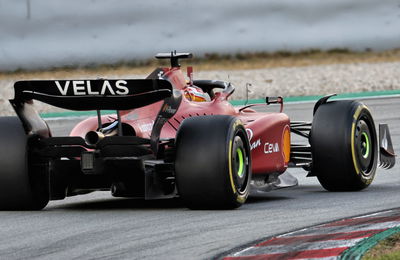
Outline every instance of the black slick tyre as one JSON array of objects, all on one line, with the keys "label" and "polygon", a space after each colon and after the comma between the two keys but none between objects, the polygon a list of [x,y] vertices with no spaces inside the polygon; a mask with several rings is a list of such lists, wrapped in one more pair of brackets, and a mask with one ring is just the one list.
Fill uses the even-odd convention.
[{"label": "black slick tyre", "polygon": [[48,178],[46,172],[40,167],[30,167],[29,145],[28,145],[29,139],[24,130],[21,121],[16,117],[0,117],[0,149],[2,152],[0,158],[0,210],[38,210],[44,208],[47,204],[49,200]]},{"label": "black slick tyre", "polygon": [[377,146],[377,138],[375,126],[372,116],[368,108],[360,102],[350,101],[333,101],[325,103],[319,107],[314,116],[310,137],[310,141],[313,161],[311,171],[313,175],[317,176],[320,183],[326,190],[333,191],[357,191],[368,187],[374,178],[377,166],[378,151]]},{"label": "black slick tyre", "polygon": [[216,116],[202,116],[185,119],[182,123],[178,131],[176,139],[176,152],[175,169],[178,192],[181,198],[188,207],[194,209],[232,209],[241,206],[246,200],[249,194],[251,174],[251,164],[250,151],[248,139],[245,129],[240,120],[232,116],[218,115]]}]

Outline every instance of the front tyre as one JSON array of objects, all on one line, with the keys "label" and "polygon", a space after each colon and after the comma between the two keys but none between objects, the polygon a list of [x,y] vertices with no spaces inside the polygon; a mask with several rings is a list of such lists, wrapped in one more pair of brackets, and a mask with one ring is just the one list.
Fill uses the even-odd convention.
[{"label": "front tyre", "polygon": [[185,119],[181,125],[177,134],[176,141],[176,151],[175,169],[177,186],[180,197],[189,208],[196,209],[231,209],[236,208],[244,204],[249,194],[251,174],[251,163],[249,143],[245,129],[240,120],[232,116],[219,115],[217,116],[202,116]]},{"label": "front tyre", "polygon": [[312,166],[312,174],[317,176],[318,180],[324,188],[330,191],[357,191],[368,187],[374,178],[377,166],[377,158],[378,154],[377,145],[377,138],[374,121],[368,108],[362,103],[355,101],[333,101],[321,105],[315,113],[312,125],[310,140],[313,161]]}]

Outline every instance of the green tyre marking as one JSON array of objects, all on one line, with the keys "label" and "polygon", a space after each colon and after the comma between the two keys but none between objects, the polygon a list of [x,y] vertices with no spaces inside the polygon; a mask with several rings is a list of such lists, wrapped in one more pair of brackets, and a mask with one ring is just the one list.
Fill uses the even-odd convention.
[{"label": "green tyre marking", "polygon": [[237,147],[236,152],[238,156],[239,162],[239,168],[237,172],[237,173],[239,177],[243,177],[244,173],[244,164],[243,153],[241,149]]},{"label": "green tyre marking", "polygon": [[364,132],[363,131],[362,135],[365,139],[366,143],[366,147],[364,148],[366,148],[365,153],[362,153],[363,158],[367,158],[369,156],[370,150],[370,143],[368,135]]}]

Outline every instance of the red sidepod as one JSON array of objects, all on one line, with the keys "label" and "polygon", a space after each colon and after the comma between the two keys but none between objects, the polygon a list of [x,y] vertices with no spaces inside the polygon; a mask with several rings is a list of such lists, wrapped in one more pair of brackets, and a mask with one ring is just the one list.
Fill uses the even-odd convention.
[{"label": "red sidepod", "polygon": [[281,173],[287,169],[290,155],[290,123],[289,118],[286,114],[282,113],[241,113],[240,118],[245,124],[247,133],[250,141],[252,158],[252,168],[253,174],[263,174],[277,172]]}]

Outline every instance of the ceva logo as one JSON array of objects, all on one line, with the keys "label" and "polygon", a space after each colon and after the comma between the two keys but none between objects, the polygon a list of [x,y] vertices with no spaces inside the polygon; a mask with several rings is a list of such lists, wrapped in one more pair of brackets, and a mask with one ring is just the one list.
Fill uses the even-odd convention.
[{"label": "ceva logo", "polygon": [[270,143],[266,142],[264,145],[264,153],[267,154],[278,152],[280,151],[278,143]]}]

